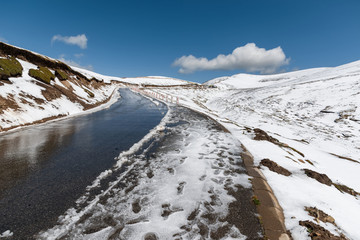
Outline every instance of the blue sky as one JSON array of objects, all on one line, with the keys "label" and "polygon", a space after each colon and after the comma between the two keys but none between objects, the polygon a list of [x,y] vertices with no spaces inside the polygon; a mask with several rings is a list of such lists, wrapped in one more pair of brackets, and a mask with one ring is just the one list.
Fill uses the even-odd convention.
[{"label": "blue sky", "polygon": [[[308,0],[298,1],[284,0],[244,1],[240,0],[234,1],[227,0],[219,1],[185,0],[157,1],[139,0],[119,1],[46,0],[28,1],[2,1],[1,14],[3,21],[0,30],[0,38],[11,44],[31,50],[55,58],[60,58],[87,67],[92,67],[95,72],[122,77],[130,77],[152,75],[162,75],[200,82],[221,76],[230,75],[242,72],[265,73],[286,71],[316,67],[336,66],[360,59],[360,0]],[[66,37],[83,35],[87,38],[77,45],[66,43]],[[215,58],[220,54],[229,55],[238,47],[243,47],[236,53],[223,59]],[[173,63],[182,56],[186,56],[175,67]],[[254,52],[259,54],[258,58],[249,58]],[[205,62],[199,57],[207,58]],[[256,45],[246,45],[252,42]],[[183,73],[178,72],[182,67]]]}]

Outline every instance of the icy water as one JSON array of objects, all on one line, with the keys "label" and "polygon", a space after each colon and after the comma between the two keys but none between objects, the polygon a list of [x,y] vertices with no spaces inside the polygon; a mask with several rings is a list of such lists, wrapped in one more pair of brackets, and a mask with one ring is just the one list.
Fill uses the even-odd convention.
[{"label": "icy water", "polygon": [[153,102],[127,90],[120,89],[121,99],[109,108],[98,112],[29,128],[6,134],[0,135],[0,234],[8,229],[14,233],[13,239],[31,239],[34,234],[55,224],[59,216],[75,204],[75,200],[83,194],[85,190],[101,172],[112,167],[115,162],[114,158],[118,156],[120,152],[128,149],[145,135],[160,122],[167,110],[166,106],[162,104],[156,106]]}]

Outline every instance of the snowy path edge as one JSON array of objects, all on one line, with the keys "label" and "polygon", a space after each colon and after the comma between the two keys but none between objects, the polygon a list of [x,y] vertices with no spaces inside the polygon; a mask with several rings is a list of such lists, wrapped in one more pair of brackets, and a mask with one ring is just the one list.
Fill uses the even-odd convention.
[{"label": "snowy path edge", "polygon": [[[252,177],[252,187],[255,197],[259,200],[261,204],[256,206],[258,212],[261,217],[261,223],[264,230],[265,238],[271,240],[288,240],[292,239],[290,234],[287,230],[285,226],[285,220],[283,210],[278,201],[272,189],[268,183],[266,178],[259,168],[254,165],[254,159],[252,155],[242,143],[241,146],[244,150],[244,152],[240,153],[249,176]],[[211,116],[207,112],[196,109],[191,106],[185,104],[177,103],[179,105],[186,108],[205,116],[209,118],[219,125],[223,131],[233,134],[230,130],[220,123],[220,121]],[[162,102],[167,105],[170,103],[162,99],[155,99]],[[152,98],[141,93],[140,94],[147,98]]]}]

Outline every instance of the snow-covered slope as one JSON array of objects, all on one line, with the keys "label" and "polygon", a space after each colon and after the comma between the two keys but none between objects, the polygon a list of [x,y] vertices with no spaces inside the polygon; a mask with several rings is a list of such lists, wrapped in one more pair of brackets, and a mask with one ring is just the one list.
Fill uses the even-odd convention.
[{"label": "snow-covered slope", "polygon": [[[71,67],[57,60],[20,48],[16,47],[0,42],[0,132],[21,126],[45,121],[60,117],[77,114],[81,113],[89,109],[105,103],[112,95],[114,102],[118,95],[114,90],[118,87],[124,87],[130,85],[154,86],[195,85],[186,81],[165,77],[158,77],[154,76],[135,78],[123,78],[107,76],[83,69],[75,67]],[[7,67],[1,61],[7,61],[10,59],[16,59],[22,68],[21,72],[9,77],[4,72],[3,67]],[[45,68],[53,74],[53,78],[49,82],[30,76],[30,69],[39,71],[40,67]],[[60,75],[55,72],[59,70],[66,75],[66,79],[61,79]]]},{"label": "snow-covered slope", "polygon": [[[102,85],[96,86],[84,83],[84,81],[78,81],[75,77],[66,81],[61,81],[56,77],[50,84],[46,84],[29,76],[29,69],[37,69],[37,65],[18,59],[24,69],[21,77],[14,77],[0,83],[0,101],[2,106],[0,108],[0,131],[28,124],[35,122],[59,117],[60,116],[73,115],[84,111],[103,102],[109,98],[113,91],[115,86],[107,85]],[[89,95],[86,91],[91,92],[93,97]]]},{"label": "snow-covered slope", "polygon": [[[268,180],[284,211],[286,226],[291,232],[295,240],[309,239],[309,232],[323,234],[326,230],[337,236],[343,234],[350,239],[360,239],[360,233],[358,229],[360,206],[360,108],[360,61],[333,68],[319,68],[280,74],[259,76],[244,74],[214,79],[205,84],[213,87],[206,89],[179,89],[158,90],[181,98],[181,103],[208,114],[226,126],[254,156],[255,163],[262,171]],[[276,164],[288,170],[291,175],[287,176],[277,173]],[[323,213],[330,215],[335,221],[334,223],[324,220]],[[318,226],[326,228],[322,231]],[[271,161],[261,161],[267,158]]]}]

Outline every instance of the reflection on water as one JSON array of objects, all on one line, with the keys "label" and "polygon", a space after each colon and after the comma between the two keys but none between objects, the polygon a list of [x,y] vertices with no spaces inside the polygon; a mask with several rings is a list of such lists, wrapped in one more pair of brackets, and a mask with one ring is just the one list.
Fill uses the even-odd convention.
[{"label": "reflection on water", "polygon": [[21,131],[14,132],[9,134],[0,135],[0,194],[4,192],[7,188],[12,187],[17,181],[36,169],[41,168],[41,164],[45,164],[47,160],[51,158],[53,152],[57,150],[59,145],[66,146],[70,141],[71,136],[82,127],[81,125],[65,124],[60,127],[53,126],[51,127],[42,126],[40,131],[37,129],[28,129]]},{"label": "reflection on water", "polygon": [[28,239],[42,229],[50,227],[56,222],[58,216],[73,205],[75,201],[101,172],[112,167],[115,162],[114,157],[118,156],[120,152],[128,149],[159,123],[167,109],[164,105],[157,106],[150,101],[123,88],[120,92],[122,98],[108,109],[78,117],[54,122],[0,135],[0,234],[8,229],[14,232],[14,239]]}]

